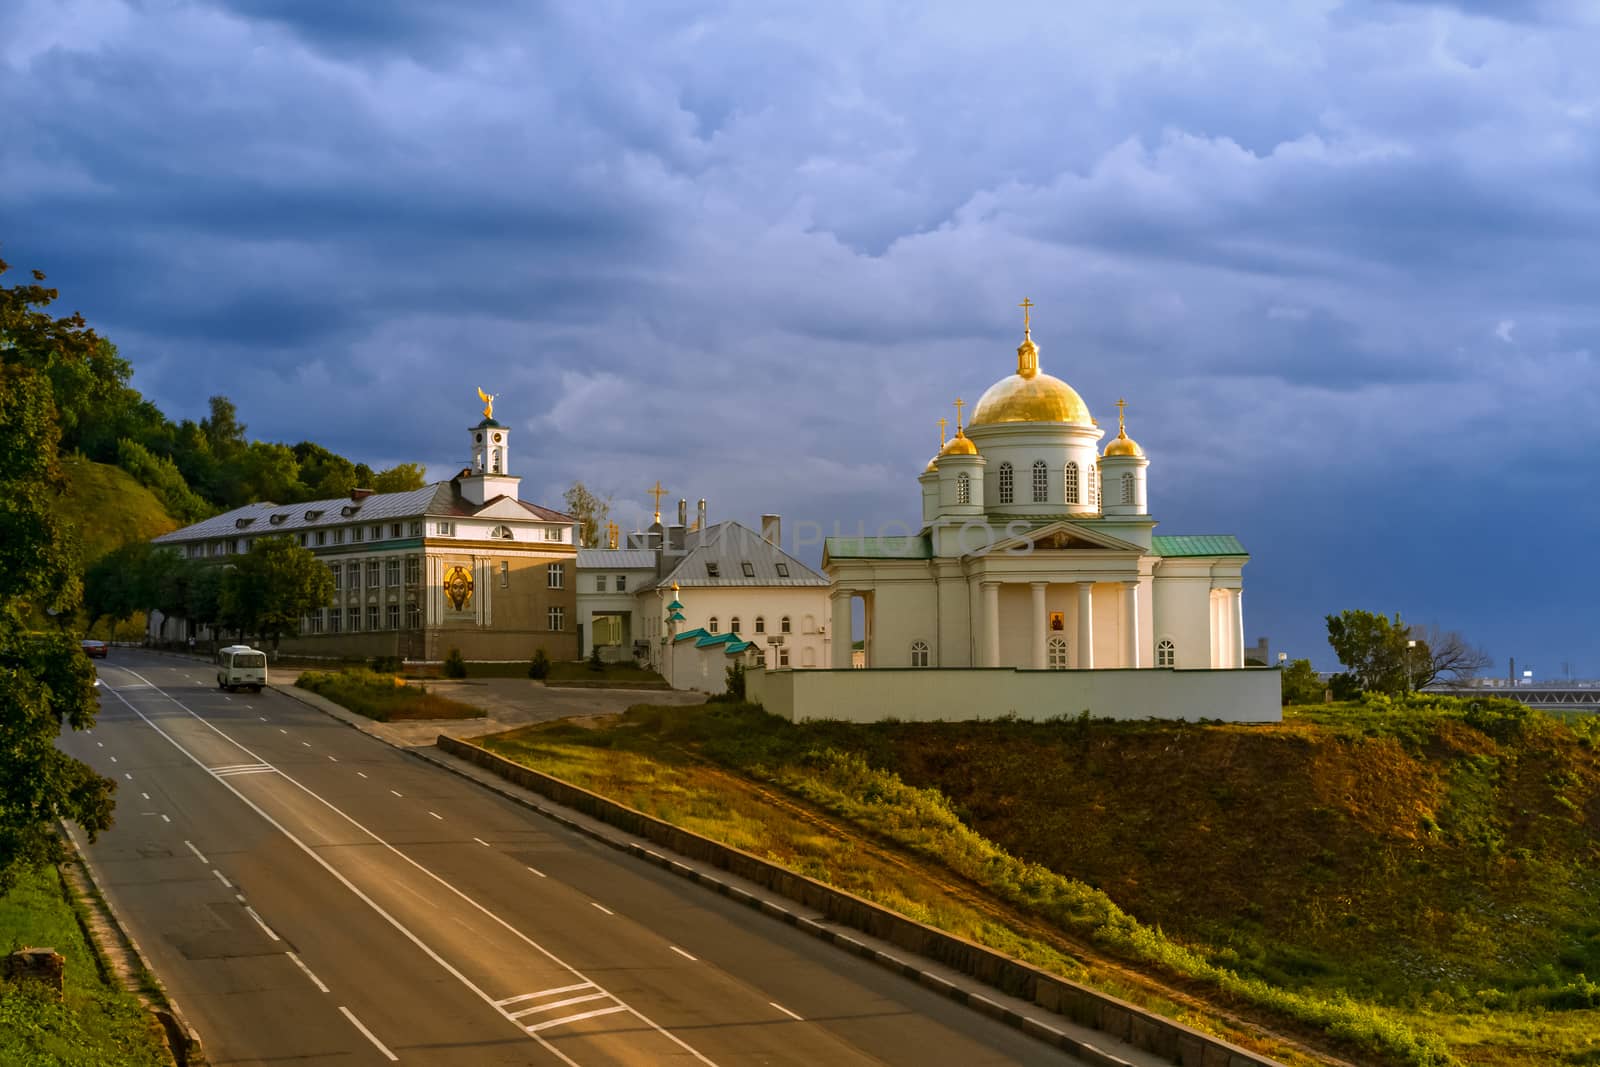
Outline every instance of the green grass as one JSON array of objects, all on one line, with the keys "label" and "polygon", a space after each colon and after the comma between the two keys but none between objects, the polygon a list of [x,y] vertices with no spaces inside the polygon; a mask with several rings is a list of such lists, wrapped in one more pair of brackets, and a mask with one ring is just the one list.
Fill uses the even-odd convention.
[{"label": "green grass", "polygon": [[179,523],[169,516],[157,498],[119,467],[92,462],[80,456],[67,456],[61,461],[68,488],[57,504],[60,514],[79,540],[82,562],[86,565],[112,550],[132,541],[145,541],[178,528]]},{"label": "green grass", "polygon": [[376,673],[364,668],[336,672],[308,671],[300,674],[295,684],[375,721],[386,721],[481,718],[485,714],[481,709],[431,693],[422,685],[405,685],[393,675]]},{"label": "green grass", "polygon": [[602,671],[593,671],[587,661],[576,662],[565,661],[551,663],[547,681],[598,682],[612,683],[627,682],[637,682],[664,683],[662,676],[652,670],[641,668],[631,663],[605,664]]},{"label": "green grass", "polygon": [[104,983],[71,905],[64,899],[61,881],[54,867],[26,875],[11,892],[0,898],[0,948],[7,952],[23,946],[53,948],[65,958],[65,999],[59,1003],[34,983],[0,986],[0,1063],[46,1067],[102,1067],[109,1064],[153,1067],[168,1062],[148,1016],[134,996]]}]

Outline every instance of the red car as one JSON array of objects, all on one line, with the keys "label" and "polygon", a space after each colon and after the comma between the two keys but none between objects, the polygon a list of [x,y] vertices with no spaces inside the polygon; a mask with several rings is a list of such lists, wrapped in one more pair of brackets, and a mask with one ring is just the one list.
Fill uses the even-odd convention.
[{"label": "red car", "polygon": [[80,641],[80,647],[86,656],[94,658],[107,658],[109,646],[107,642],[89,639]]}]

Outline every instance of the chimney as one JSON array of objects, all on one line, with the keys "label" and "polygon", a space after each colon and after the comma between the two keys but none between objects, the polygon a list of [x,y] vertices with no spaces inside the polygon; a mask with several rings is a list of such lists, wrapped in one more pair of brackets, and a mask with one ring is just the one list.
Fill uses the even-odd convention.
[{"label": "chimney", "polygon": [[773,514],[763,514],[761,518],[761,533],[764,540],[775,546],[781,546],[781,516]]},{"label": "chimney", "polygon": [[354,501],[360,501],[375,494],[375,491],[368,488],[355,488],[350,491],[350,498]]},{"label": "chimney", "polygon": [[707,527],[707,502],[705,498],[700,498],[697,507],[697,528],[703,532]]},{"label": "chimney", "polygon": [[678,501],[677,518],[677,526],[687,526],[687,500],[683,497]]}]

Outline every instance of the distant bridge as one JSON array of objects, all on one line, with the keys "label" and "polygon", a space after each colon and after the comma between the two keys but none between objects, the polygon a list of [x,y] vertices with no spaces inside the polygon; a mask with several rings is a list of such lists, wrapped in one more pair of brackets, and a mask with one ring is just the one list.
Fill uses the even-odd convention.
[{"label": "distant bridge", "polygon": [[1431,687],[1428,691],[1469,698],[1476,697],[1503,697],[1537,708],[1583,710],[1600,712],[1600,680],[1575,680],[1560,683],[1484,684]]}]

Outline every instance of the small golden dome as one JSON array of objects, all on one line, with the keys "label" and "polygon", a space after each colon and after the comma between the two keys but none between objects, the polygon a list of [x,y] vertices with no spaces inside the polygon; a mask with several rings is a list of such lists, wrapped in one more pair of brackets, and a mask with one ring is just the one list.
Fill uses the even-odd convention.
[{"label": "small golden dome", "polygon": [[1143,452],[1139,445],[1133,440],[1127,436],[1124,430],[1105,447],[1104,457],[1143,457]]},{"label": "small golden dome", "polygon": [[995,383],[980,397],[970,425],[978,426],[1023,422],[1051,422],[1094,425],[1092,415],[1080,395],[1066,382],[1038,370],[1038,347],[1031,337],[1031,331],[1025,331],[1025,337],[1018,349],[1018,371]]},{"label": "small golden dome", "polygon": [[959,430],[957,434],[948,441],[940,451],[940,457],[956,455],[964,455],[977,456],[979,453],[976,445]]},{"label": "small golden dome", "polygon": [[932,473],[938,471],[938,456],[935,456],[928,461],[924,473]]}]

